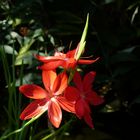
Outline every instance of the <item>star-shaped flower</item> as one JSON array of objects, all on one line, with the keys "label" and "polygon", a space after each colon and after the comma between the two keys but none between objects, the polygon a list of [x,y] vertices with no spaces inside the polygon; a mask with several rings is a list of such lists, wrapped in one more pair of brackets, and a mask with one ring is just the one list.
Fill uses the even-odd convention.
[{"label": "star-shaped flower", "polygon": [[77,117],[81,119],[82,118],[84,118],[85,122],[92,128],[93,128],[93,125],[91,115],[90,117],[91,112],[89,104],[90,105],[98,105],[102,103],[103,103],[104,100],[98,95],[97,94],[92,88],[92,84],[95,78],[96,73],[95,72],[91,72],[87,73],[83,79],[82,81],[80,74],[78,73],[80,72],[76,72],[73,79],[74,83],[76,87],[70,86],[67,87],[65,91],[65,97],[70,101],[75,101],[75,109]]},{"label": "star-shaped flower", "polygon": [[52,71],[43,71],[42,74],[42,78],[45,89],[37,85],[33,84],[22,85],[19,89],[21,93],[23,93],[27,98],[36,99],[32,101],[24,110],[19,117],[23,120],[29,119],[37,116],[42,114],[46,111],[48,110],[48,117],[51,123],[57,128],[58,128],[61,122],[62,118],[62,113],[61,108],[69,112],[75,113],[74,103],[67,100],[63,95],[64,90],[66,89],[68,80],[67,76],[65,72],[62,73],[57,76],[56,72]]}]

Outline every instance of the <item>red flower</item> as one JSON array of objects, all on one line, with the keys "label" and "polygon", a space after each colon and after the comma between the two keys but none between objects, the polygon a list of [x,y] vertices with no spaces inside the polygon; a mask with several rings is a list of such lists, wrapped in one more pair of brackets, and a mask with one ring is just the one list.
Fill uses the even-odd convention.
[{"label": "red flower", "polygon": [[40,61],[45,63],[40,67],[38,67],[44,70],[51,70],[55,69],[59,66],[63,66],[62,67],[67,69],[70,68],[76,68],[74,67],[78,64],[91,64],[97,61],[100,58],[98,58],[94,60],[78,59],[77,61],[76,57],[77,59],[77,55],[79,48],[79,44],[76,49],[69,51],[65,54],[60,52],[57,52],[53,55],[55,56],[49,56],[45,57],[45,56],[36,55],[36,58]]},{"label": "red flower", "polygon": [[70,101],[76,101],[75,105],[75,109],[77,117],[81,119],[82,118],[84,118],[85,122],[92,128],[93,128],[93,125],[91,115],[90,117],[91,111],[89,105],[98,105],[102,103],[103,103],[103,98],[99,97],[96,92],[92,90],[92,84],[94,80],[96,73],[94,72],[89,72],[89,73],[85,75],[84,79],[82,81],[80,74],[77,72],[76,72],[73,80],[76,87],[74,87],[70,86],[66,88],[65,93],[65,97]]},{"label": "red flower", "polygon": [[69,112],[70,112],[74,113],[75,111],[74,104],[66,99],[66,98],[62,96],[63,92],[66,88],[68,79],[66,73],[62,73],[57,76],[57,74],[53,71],[43,71],[42,73],[42,77],[45,88],[45,89],[37,85],[33,84],[22,85],[19,89],[21,93],[22,93],[27,97],[35,100],[30,103],[21,114],[20,117],[23,120],[29,119],[40,115],[46,111],[48,110],[48,116],[51,123],[57,128],[58,128],[61,122],[62,118],[62,113],[61,108]]}]

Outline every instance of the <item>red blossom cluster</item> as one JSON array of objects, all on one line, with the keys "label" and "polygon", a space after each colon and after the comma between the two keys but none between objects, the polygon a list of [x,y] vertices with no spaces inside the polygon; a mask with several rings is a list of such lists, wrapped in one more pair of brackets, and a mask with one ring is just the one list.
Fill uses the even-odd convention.
[{"label": "red blossom cluster", "polygon": [[[54,56],[44,56],[36,55],[36,58],[44,64],[38,67],[42,70],[42,81],[44,85],[44,88],[34,84],[26,84],[19,87],[20,92],[26,96],[27,97],[33,99],[33,100],[24,110],[20,115],[20,119],[24,120],[32,118],[39,116],[45,112],[46,111],[48,111],[48,117],[51,123],[57,128],[59,127],[62,120],[62,109],[68,112],[70,112],[74,114],[80,119],[84,119],[87,124],[92,128],[94,127],[92,122],[90,105],[97,105],[102,104],[104,100],[92,89],[92,85],[95,78],[96,72],[92,71],[86,74],[83,79],[81,78],[80,74],[77,70],[78,63],[79,64],[91,64],[97,61],[99,59],[98,58],[94,60],[80,59],[81,54],[84,52],[84,47],[79,45],[85,45],[84,40],[82,40],[84,41],[78,44],[76,49],[66,52],[68,53],[55,52]],[[58,74],[56,73],[56,69],[59,67],[63,68],[62,72]]]},{"label": "red blossom cluster", "polygon": [[[35,100],[30,103],[24,110],[19,117],[23,120],[29,119],[37,116],[42,114],[46,111],[48,110],[48,117],[51,123],[57,128],[58,128],[61,122],[62,118],[62,113],[61,108],[65,110],[66,111],[76,114],[76,115],[79,119],[83,118],[88,125],[93,129],[93,125],[91,115],[90,117],[91,112],[89,104],[90,105],[98,105],[102,103],[104,99],[97,95],[97,94],[92,88],[92,84],[94,80],[96,74],[94,71],[87,73],[83,79],[83,81],[80,75],[80,74],[76,69],[77,64],[90,64],[95,62],[98,58],[94,60],[86,60],[82,59],[76,60],[74,57],[79,48],[78,46],[77,49],[67,52],[66,54],[58,52],[55,53],[54,56],[44,56],[36,55],[36,57],[39,61],[43,62],[43,65],[39,67],[42,69],[42,79],[45,89],[37,85],[33,84],[28,84],[20,86],[19,90],[22,93],[27,97]],[[68,82],[68,76],[66,72],[69,69],[75,69],[75,72],[73,76],[73,81],[75,85],[76,86],[71,86]],[[57,75],[55,69],[60,66],[65,70],[61,73]]]}]

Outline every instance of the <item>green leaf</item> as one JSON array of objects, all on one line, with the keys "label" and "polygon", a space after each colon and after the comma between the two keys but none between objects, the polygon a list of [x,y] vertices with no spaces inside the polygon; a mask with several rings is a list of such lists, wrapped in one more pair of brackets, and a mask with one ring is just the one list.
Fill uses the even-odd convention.
[{"label": "green leaf", "polygon": [[40,29],[36,29],[33,34],[32,38],[35,38],[41,36],[43,33],[42,29],[38,28]]},{"label": "green leaf", "polygon": [[85,47],[86,41],[85,41],[87,33],[89,20],[89,14],[87,14],[87,18],[84,30],[81,38],[78,51],[76,56],[76,60],[78,60],[80,57]]},{"label": "green leaf", "polygon": [[33,63],[32,62],[34,52],[35,53],[37,52],[35,51],[28,51],[24,53],[22,53],[16,57],[15,64],[16,65],[29,64]]},{"label": "green leaf", "polygon": [[18,54],[16,50],[12,47],[8,45],[0,45],[0,47],[3,47],[5,52],[5,53],[9,54],[13,54],[17,55]]},{"label": "green leaf", "polygon": [[[39,75],[35,73],[27,73],[29,74],[25,74],[22,78],[22,84],[30,84],[34,82],[35,84],[35,82],[40,84],[39,81],[41,80]],[[18,87],[19,87],[21,83],[21,79],[19,77],[16,81],[16,82],[15,86]]]},{"label": "green leaf", "polygon": [[24,42],[23,45],[19,51],[19,55],[20,55],[27,52],[30,48],[31,46],[35,41],[33,38],[27,38],[23,40],[25,41]]},{"label": "green leaf", "polygon": [[20,43],[21,47],[21,49],[19,51],[19,55],[22,55],[28,51],[33,43],[37,40],[35,39],[39,39],[40,41],[44,41],[43,37],[41,36],[42,34],[42,29],[37,29],[33,32],[34,33],[30,35],[32,36],[29,36],[21,38],[17,38],[19,43]]}]

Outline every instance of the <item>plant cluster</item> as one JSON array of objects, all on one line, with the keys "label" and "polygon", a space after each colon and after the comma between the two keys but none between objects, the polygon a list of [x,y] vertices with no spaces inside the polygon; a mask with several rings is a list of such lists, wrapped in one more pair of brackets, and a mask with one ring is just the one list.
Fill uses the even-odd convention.
[{"label": "plant cluster", "polygon": [[[98,59],[94,60],[90,60],[80,59],[81,55],[84,51],[85,45],[85,39],[87,30],[88,18],[87,16],[87,21],[81,40],[76,49],[69,51],[65,54],[60,52],[55,52],[54,56],[44,56],[36,55],[37,59],[44,63],[41,67],[39,67],[42,71],[42,79],[45,89],[45,90],[42,88],[34,84],[28,84],[20,86],[19,90],[22,93],[27,97],[35,100],[28,106],[25,109],[22,113],[20,117],[23,120],[33,118],[39,115],[39,116],[47,110],[48,110],[48,117],[51,123],[57,128],[59,127],[62,119],[62,113],[61,108],[69,112],[75,113],[77,117],[81,119],[84,118],[85,122],[93,129],[93,125],[91,115],[90,117],[91,111],[89,105],[90,104],[94,105],[98,105],[102,103],[103,99],[99,96],[97,94],[93,89],[92,91],[92,84],[95,78],[95,72],[90,72],[86,74],[83,80],[82,79],[79,72],[77,70],[77,64],[91,64],[93,63]],[[57,75],[56,70],[56,68],[60,67],[61,66],[63,70]],[[71,82],[73,79],[75,86],[75,87],[71,86]]]},{"label": "plant cluster", "polygon": [[[52,125],[57,128],[59,127],[62,120],[62,109],[68,112],[75,114],[79,119],[83,119],[90,126],[88,127],[95,128],[92,121],[90,105],[94,105],[94,106],[102,104],[105,100],[97,94],[92,88],[96,73],[95,71],[91,71],[86,74],[83,79],[81,76],[82,69],[79,69],[78,65],[83,64],[85,65],[95,63],[99,58],[94,59],[90,59],[88,57],[82,58],[81,56],[84,52],[86,43],[85,39],[87,34],[88,27],[89,15],[88,14],[86,23],[81,39],[76,48],[65,53],[59,51],[55,51],[54,55],[48,55],[41,53],[41,54],[34,50],[33,54],[36,59],[42,63],[42,66],[37,66],[38,70],[42,71],[41,81],[40,86],[36,84],[32,83],[33,84],[28,84],[23,81],[22,70],[21,71],[20,79],[19,84],[19,91],[24,95],[29,98],[33,100],[23,111],[20,115],[20,119],[23,120],[32,119],[27,122],[20,128],[12,132],[7,135],[2,137],[2,140],[12,135],[20,132],[24,130],[24,128],[41,116],[44,112],[48,112],[49,125],[53,124]],[[12,94],[16,92],[15,86],[17,82],[15,78],[15,66],[20,65],[22,66],[30,61],[25,59],[27,59],[27,51],[35,40],[33,38],[37,36],[35,32],[35,36],[31,37],[28,39],[24,37],[25,41],[22,46],[18,54],[15,49],[8,46],[12,50],[10,50],[13,54],[13,64],[14,64],[12,69],[13,73],[13,82],[11,86],[11,79],[9,82],[9,77],[7,77],[7,73],[9,73],[7,67],[8,66],[4,67],[6,79],[8,84],[9,93]],[[15,100],[15,104],[11,110],[10,104],[13,97],[10,94],[11,98],[9,105],[10,114],[14,113],[15,117],[21,112],[14,110],[16,105],[17,105],[16,101],[17,95],[14,95]],[[3,58],[3,64],[6,63],[7,65],[5,53],[7,46],[3,45],[1,51]],[[17,34],[13,32],[13,34],[18,38],[20,43],[22,43],[22,38]],[[19,95],[18,103],[21,103],[21,95]],[[11,121],[9,118],[9,122]]]}]

